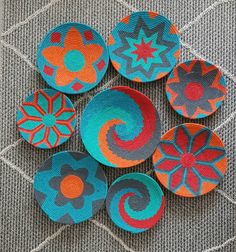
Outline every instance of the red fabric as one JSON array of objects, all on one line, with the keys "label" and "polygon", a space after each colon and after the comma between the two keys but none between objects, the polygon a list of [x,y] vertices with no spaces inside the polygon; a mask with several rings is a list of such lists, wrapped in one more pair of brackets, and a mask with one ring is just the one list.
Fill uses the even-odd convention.
[{"label": "red fabric", "polygon": [[83,85],[78,82],[77,82],[72,86],[73,90],[78,91],[85,86],[83,86]]},{"label": "red fabric", "polygon": [[204,146],[206,145],[206,141],[208,138],[208,134],[210,133],[206,130],[205,130],[196,136],[194,138],[192,143],[191,152],[194,153],[196,152]]},{"label": "red fabric", "polygon": [[172,171],[176,166],[180,164],[180,161],[179,160],[165,159],[158,165],[158,167],[157,168],[161,170],[168,171]]},{"label": "red fabric", "polygon": [[50,67],[46,65],[44,66],[44,70],[43,70],[45,74],[46,74],[50,76],[52,76],[54,71],[53,68]]},{"label": "red fabric", "polygon": [[94,38],[92,33],[89,29],[88,31],[85,31],[84,34],[85,39],[89,41],[89,40],[93,40],[93,38]]},{"label": "red fabric", "polygon": [[174,189],[182,183],[184,169],[182,166],[181,168],[176,171],[176,172],[171,175],[171,178],[170,187],[172,191]]},{"label": "red fabric", "polygon": [[196,194],[200,186],[199,184],[200,182],[198,178],[195,174],[196,173],[193,173],[192,169],[188,169],[188,171],[186,177],[186,183]]},{"label": "red fabric", "polygon": [[176,142],[175,142],[178,146],[183,152],[183,153],[187,152],[187,148],[189,144],[189,140],[188,136],[185,132],[182,127],[178,127],[180,128],[177,128],[176,133]]},{"label": "red fabric", "polygon": [[59,32],[55,32],[51,34],[50,41],[53,43],[60,43],[61,39],[61,34]]},{"label": "red fabric", "polygon": [[200,151],[202,152],[197,155],[196,154],[197,161],[211,162],[219,158],[219,156],[223,154],[223,151],[222,150],[212,149],[206,149],[202,151]]},{"label": "red fabric", "polygon": [[141,44],[134,44],[134,45],[136,48],[136,50],[131,52],[131,54],[136,54],[137,56],[137,57],[136,61],[140,61],[138,60],[143,59],[146,64],[148,58],[154,58],[153,53],[157,51],[157,49],[151,47],[152,41],[151,41],[147,43],[146,44],[142,38]]},{"label": "red fabric", "polygon": [[97,67],[100,72],[105,66],[106,65],[103,59],[98,63],[97,62]]},{"label": "red fabric", "polygon": [[201,83],[195,82],[189,82],[186,86],[184,90],[184,95],[185,93],[186,98],[192,101],[196,101],[200,99],[203,96],[204,92],[204,88]]},{"label": "red fabric", "polygon": [[180,157],[180,153],[178,152],[173,144],[169,143],[167,143],[163,141],[162,143],[161,141],[159,145],[160,147],[166,155],[177,157]]}]

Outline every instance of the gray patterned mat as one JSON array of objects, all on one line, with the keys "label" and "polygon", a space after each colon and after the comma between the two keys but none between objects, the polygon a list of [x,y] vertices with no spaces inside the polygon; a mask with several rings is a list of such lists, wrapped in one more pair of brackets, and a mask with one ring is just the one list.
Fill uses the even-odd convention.
[{"label": "gray patterned mat", "polygon": [[[0,6],[1,16],[1,61],[0,65],[1,71],[1,143],[0,210],[1,220],[0,251],[18,251],[126,251],[132,252],[157,251],[205,252],[216,251],[236,251],[236,198],[235,194],[236,178],[236,59],[236,0],[107,0],[3,0]],[[93,219],[82,224],[70,226],[60,225],[52,222],[43,214],[34,200],[32,188],[33,176],[39,165],[52,154],[60,150],[77,150],[84,151],[78,132],[78,126],[76,132],[67,143],[53,150],[39,150],[22,141],[15,125],[15,117],[16,109],[30,92],[47,86],[38,73],[35,60],[37,45],[47,31],[59,23],[71,21],[78,21],[92,26],[107,39],[110,32],[117,22],[124,16],[136,10],[153,10],[165,15],[178,26],[181,32],[182,50],[180,61],[198,57],[212,62],[220,67],[223,72],[227,82],[228,90],[227,98],[219,110],[212,116],[199,122],[215,130],[225,142],[229,160],[227,173],[223,181],[216,190],[203,197],[192,199],[179,198],[165,190],[167,205],[164,218],[152,229],[144,233],[133,235],[125,232],[115,226],[108,217],[104,208]],[[163,132],[176,125],[188,121],[177,115],[168,104],[164,91],[164,80],[148,84],[135,84],[119,76],[110,65],[108,72],[100,85],[86,94],[70,97],[76,106],[78,117],[78,125],[81,111],[94,94],[103,88],[116,85],[128,85],[139,90],[150,97],[159,111],[163,125]],[[105,168],[109,183],[122,174],[134,171],[147,172],[151,167],[150,159],[143,164],[128,170],[111,169]]]}]

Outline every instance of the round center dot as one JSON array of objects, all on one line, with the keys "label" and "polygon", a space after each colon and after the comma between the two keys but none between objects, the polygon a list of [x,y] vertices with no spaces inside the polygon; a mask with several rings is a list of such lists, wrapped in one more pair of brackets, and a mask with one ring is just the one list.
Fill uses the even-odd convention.
[{"label": "round center dot", "polygon": [[64,57],[64,64],[67,69],[72,72],[76,72],[81,70],[83,67],[85,63],[85,60],[83,55],[80,51],[76,50],[71,50],[67,52]]},{"label": "round center dot", "polygon": [[186,86],[184,90],[184,95],[185,93],[186,98],[192,101],[196,101],[200,99],[203,96],[204,90],[203,86],[199,83],[195,82],[189,82]]},{"label": "round center dot", "polygon": [[186,168],[190,168],[194,166],[195,164],[195,158],[193,154],[191,153],[186,153],[182,155],[181,158],[181,162],[182,166]]},{"label": "round center dot", "polygon": [[47,115],[44,115],[42,119],[43,123],[46,127],[51,127],[56,123],[56,119],[54,115],[50,114],[45,114]]},{"label": "round center dot", "polygon": [[69,175],[64,178],[63,179],[60,184],[60,188],[61,192],[66,198],[70,198],[71,199],[79,197],[83,192],[84,188],[84,184],[80,177],[73,175]]}]

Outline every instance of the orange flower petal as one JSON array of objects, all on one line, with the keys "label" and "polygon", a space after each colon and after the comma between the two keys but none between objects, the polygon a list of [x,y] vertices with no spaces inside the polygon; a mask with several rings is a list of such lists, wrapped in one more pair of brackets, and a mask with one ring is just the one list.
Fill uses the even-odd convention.
[{"label": "orange flower petal", "polygon": [[80,50],[80,47],[84,45],[83,42],[82,37],[78,30],[76,28],[72,27],[67,33],[65,37],[64,44],[64,48],[65,46],[66,51],[74,49]]},{"label": "orange flower petal", "polygon": [[86,64],[80,71],[76,73],[76,76],[80,81],[91,84],[95,82],[97,78],[96,76],[96,72],[92,65],[88,64]]},{"label": "orange flower petal", "polygon": [[56,46],[51,46],[42,50],[42,54],[46,59],[49,63],[55,66],[59,66],[63,65],[64,52],[64,48],[63,48]]},{"label": "orange flower petal", "polygon": [[85,57],[85,61],[89,64],[91,64],[100,58],[103,52],[103,47],[100,46],[96,44],[89,44],[84,46],[79,49],[84,56]]},{"label": "orange flower petal", "polygon": [[75,79],[76,75],[76,73],[71,72],[64,68],[65,67],[61,67],[57,70],[55,78],[56,85],[60,86],[64,86],[69,84],[70,83]]}]

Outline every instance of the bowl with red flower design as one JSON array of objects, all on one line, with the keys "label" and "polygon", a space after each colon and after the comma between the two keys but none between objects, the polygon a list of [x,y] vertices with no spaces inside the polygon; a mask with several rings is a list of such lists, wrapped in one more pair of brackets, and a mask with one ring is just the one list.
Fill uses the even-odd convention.
[{"label": "bowl with red flower design", "polygon": [[190,197],[200,196],[209,192],[215,188],[223,178],[226,171],[227,165],[226,153],[223,142],[218,135],[203,125],[191,123],[187,123],[185,124],[179,125],[169,130],[163,135],[159,144],[153,155],[153,162],[155,173],[160,182],[168,189],[179,196]]}]

